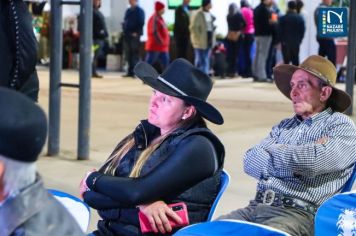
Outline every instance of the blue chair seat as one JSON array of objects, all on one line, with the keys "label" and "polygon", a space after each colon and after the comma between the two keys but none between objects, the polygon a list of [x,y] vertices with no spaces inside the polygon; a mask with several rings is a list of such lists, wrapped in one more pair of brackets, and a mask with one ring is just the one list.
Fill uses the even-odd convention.
[{"label": "blue chair seat", "polygon": [[348,235],[355,235],[356,229],[356,192],[348,192],[346,193],[338,194],[329,199],[322,204],[319,208],[316,214],[315,219],[315,236]]},{"label": "blue chair seat", "polygon": [[90,209],[87,204],[86,204],[80,199],[74,196],[64,192],[52,189],[49,189],[48,192],[52,194],[67,210],[73,217],[84,232],[88,229],[89,224],[90,220]]},{"label": "blue chair seat", "polygon": [[286,233],[268,226],[261,225],[259,224],[242,221],[236,220],[217,220],[219,221],[214,221],[196,224],[186,227],[176,232],[173,236],[238,236],[236,235],[245,236],[291,236]]}]

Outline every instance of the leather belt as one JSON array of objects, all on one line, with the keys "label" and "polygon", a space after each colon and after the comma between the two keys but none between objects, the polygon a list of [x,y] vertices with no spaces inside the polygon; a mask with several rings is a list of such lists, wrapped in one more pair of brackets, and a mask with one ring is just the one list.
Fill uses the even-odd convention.
[{"label": "leather belt", "polygon": [[317,210],[317,206],[311,203],[295,198],[289,196],[274,192],[273,190],[267,190],[265,191],[258,191],[256,194],[255,201],[259,203],[261,203],[265,205],[270,205],[280,207],[290,207],[300,209],[308,212],[315,215],[315,214]]}]

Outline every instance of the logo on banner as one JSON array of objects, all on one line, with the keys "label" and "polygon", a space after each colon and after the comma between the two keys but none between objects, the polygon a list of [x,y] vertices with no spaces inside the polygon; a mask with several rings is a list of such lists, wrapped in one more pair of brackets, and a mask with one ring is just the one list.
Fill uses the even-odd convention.
[{"label": "logo on banner", "polygon": [[347,17],[348,11],[347,13],[347,8],[320,8],[318,14],[318,36],[321,37],[342,37],[347,36],[348,29],[347,26]]}]

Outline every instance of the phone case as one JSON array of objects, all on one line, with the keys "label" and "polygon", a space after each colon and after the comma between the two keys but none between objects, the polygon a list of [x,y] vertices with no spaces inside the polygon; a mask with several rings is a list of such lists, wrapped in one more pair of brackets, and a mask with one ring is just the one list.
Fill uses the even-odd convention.
[{"label": "phone case", "polygon": [[[183,220],[182,224],[179,224],[172,219],[168,218],[171,226],[173,227],[171,228],[182,227],[188,225],[189,225],[189,221],[187,208],[185,203],[183,202],[178,202],[180,203],[171,204],[167,205]],[[153,232],[153,230],[151,226],[147,217],[140,211],[138,213],[141,231],[143,233]]]}]

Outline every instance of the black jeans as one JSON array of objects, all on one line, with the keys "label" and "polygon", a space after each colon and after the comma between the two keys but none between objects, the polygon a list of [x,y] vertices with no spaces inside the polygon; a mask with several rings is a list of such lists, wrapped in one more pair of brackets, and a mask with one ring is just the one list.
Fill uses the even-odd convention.
[{"label": "black jeans", "polygon": [[124,54],[126,59],[128,63],[128,69],[127,74],[130,75],[134,75],[133,69],[136,64],[137,64],[139,60],[140,46],[140,36],[137,36],[135,37],[131,35],[124,35]]},{"label": "black jeans", "polygon": [[282,43],[282,48],[283,60],[285,64],[289,64],[290,62],[294,65],[298,66],[299,64],[299,45],[297,46],[292,46],[286,43]]},{"label": "black jeans", "polygon": [[243,36],[241,48],[242,54],[243,63],[244,65],[239,72],[242,76],[247,77],[251,77],[252,75],[252,64],[251,51],[254,40],[254,34],[244,34]]},{"label": "black jeans", "polygon": [[317,40],[319,44],[319,49],[318,53],[320,56],[327,57],[335,66],[336,64],[336,46],[333,39],[325,38],[317,38]]}]

